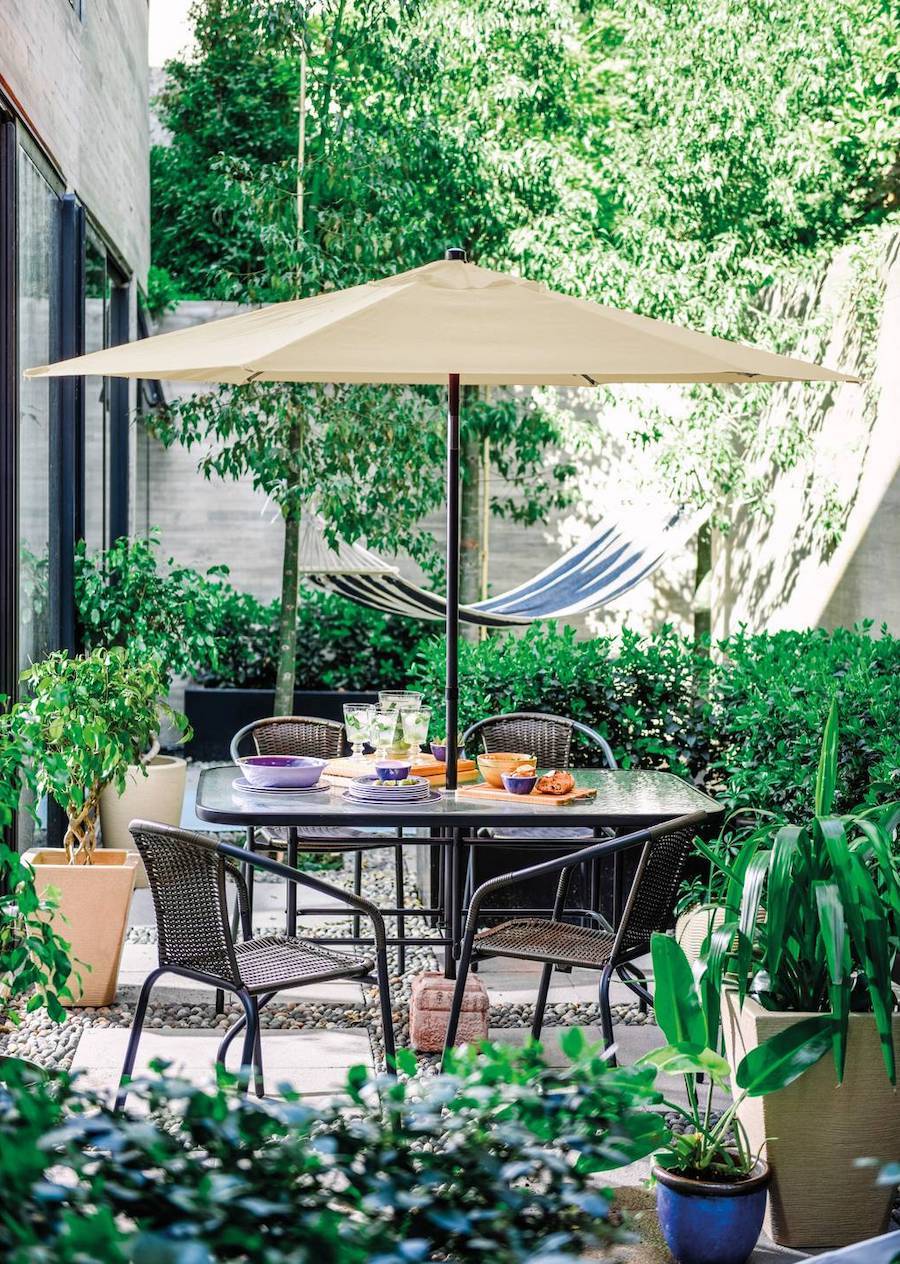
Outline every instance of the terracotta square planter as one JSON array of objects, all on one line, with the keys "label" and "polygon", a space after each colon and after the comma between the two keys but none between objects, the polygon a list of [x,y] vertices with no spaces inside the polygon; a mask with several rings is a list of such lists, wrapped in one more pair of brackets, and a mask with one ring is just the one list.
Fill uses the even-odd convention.
[{"label": "terracotta square planter", "polygon": [[96,849],[93,864],[68,865],[64,849],[34,848],[22,856],[34,868],[36,886],[39,893],[52,886],[59,894],[59,907],[53,919],[54,930],[70,944],[75,971],[81,974],[80,985],[74,974],[69,983],[74,999],[63,1002],[68,1005],[103,1006],[111,1004],[115,997],[119,966],[138,859],[137,853],[113,849]]},{"label": "terracotta square planter", "polygon": [[[774,1242],[802,1250],[848,1245],[884,1231],[888,1220],[894,1190],[876,1184],[877,1168],[856,1166],[858,1158],[895,1159],[900,1152],[900,1093],[888,1081],[873,1016],[851,1013],[844,1081],[839,1085],[830,1052],[790,1086],[764,1097],[747,1099],[738,1112],[754,1151],[760,1150],[774,1171],[765,1226]],[[749,1050],[810,1014],[767,1011],[749,998],[739,1012],[736,993],[726,993],[723,1015],[727,1059],[734,1068]],[[900,1015],[893,1016],[894,1046],[900,1054]]]}]

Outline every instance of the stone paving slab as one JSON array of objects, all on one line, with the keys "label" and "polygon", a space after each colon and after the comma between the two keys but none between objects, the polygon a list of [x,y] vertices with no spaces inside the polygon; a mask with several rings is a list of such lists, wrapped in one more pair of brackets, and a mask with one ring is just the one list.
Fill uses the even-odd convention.
[{"label": "stone paving slab", "polygon": [[[367,1032],[334,1031],[263,1032],[263,1054],[267,1091],[274,1094],[280,1084],[289,1083],[297,1092],[319,1095],[333,1093],[342,1088],[349,1068],[355,1065],[372,1066],[371,1044]],[[135,1070],[136,1076],[148,1073],[151,1060],[163,1059],[172,1064],[173,1070],[200,1084],[214,1083],[214,1064],[221,1034],[207,1030],[187,1031],[183,1029],[147,1029],[141,1038]],[[71,1070],[83,1072],[82,1084],[99,1091],[115,1091],[127,1045],[128,1032],[125,1028],[92,1027],[84,1029],[75,1054]],[[236,1069],[239,1051],[233,1047],[229,1057],[229,1068]]]}]

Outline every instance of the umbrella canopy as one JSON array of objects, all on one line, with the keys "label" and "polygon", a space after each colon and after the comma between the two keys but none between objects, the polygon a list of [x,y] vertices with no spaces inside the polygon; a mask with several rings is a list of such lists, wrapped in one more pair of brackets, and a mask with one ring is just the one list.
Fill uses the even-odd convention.
[{"label": "umbrella canopy", "polygon": [[[357,383],[448,384],[447,472],[446,731],[451,735],[457,730],[458,702],[459,566],[459,389],[466,384],[581,387],[617,382],[727,383],[805,380],[857,381],[837,371],[699,333],[671,324],[556,293],[540,284],[466,263],[462,251],[454,248],[443,260],[382,280],[297,301],[281,303],[203,325],[126,344],[28,371],[27,377],[89,375],[245,384],[257,381]],[[448,741],[447,787],[456,787],[456,742]],[[346,566],[368,569],[374,562],[343,556]]]},{"label": "umbrella canopy", "polygon": [[256,381],[441,384],[457,373],[461,384],[587,386],[613,382],[720,383],[803,380],[854,381],[843,373],[555,292],[540,284],[455,260],[442,260],[386,279],[293,302],[284,302],[206,324],[126,344],[27,371],[27,376],[87,374],[241,384]]}]

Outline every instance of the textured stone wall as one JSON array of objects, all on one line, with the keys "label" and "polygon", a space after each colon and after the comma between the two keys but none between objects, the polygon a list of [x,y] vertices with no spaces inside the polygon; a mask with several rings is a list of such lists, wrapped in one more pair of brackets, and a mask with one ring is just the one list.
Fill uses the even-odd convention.
[{"label": "textured stone wall", "polygon": [[0,7],[0,74],[69,186],[79,196],[100,229],[143,285],[149,263],[148,73],[147,60],[148,0],[83,0],[83,18],[68,0],[2,0]]}]

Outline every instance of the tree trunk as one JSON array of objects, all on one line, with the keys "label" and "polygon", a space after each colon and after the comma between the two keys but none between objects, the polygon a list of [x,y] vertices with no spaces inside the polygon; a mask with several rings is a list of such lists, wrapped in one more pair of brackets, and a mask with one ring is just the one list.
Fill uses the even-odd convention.
[{"label": "tree trunk", "polygon": [[[695,576],[695,598],[703,581],[707,576],[711,568],[712,560],[712,529],[709,519],[699,529],[697,539],[696,565]],[[694,609],[694,639],[697,643],[704,637],[709,635],[711,631],[711,610],[708,603],[704,609]]]},{"label": "tree trunk", "polygon": [[299,598],[298,589],[299,567],[299,516],[286,514],[282,575],[281,608],[279,622],[279,650],[274,705],[274,715],[292,715],[293,703],[296,669],[297,622]]},{"label": "tree trunk", "polygon": [[93,857],[97,842],[97,831],[100,787],[96,785],[89,790],[82,806],[70,805],[67,810],[68,823],[63,843],[68,864],[82,863],[89,865],[93,863]]}]

